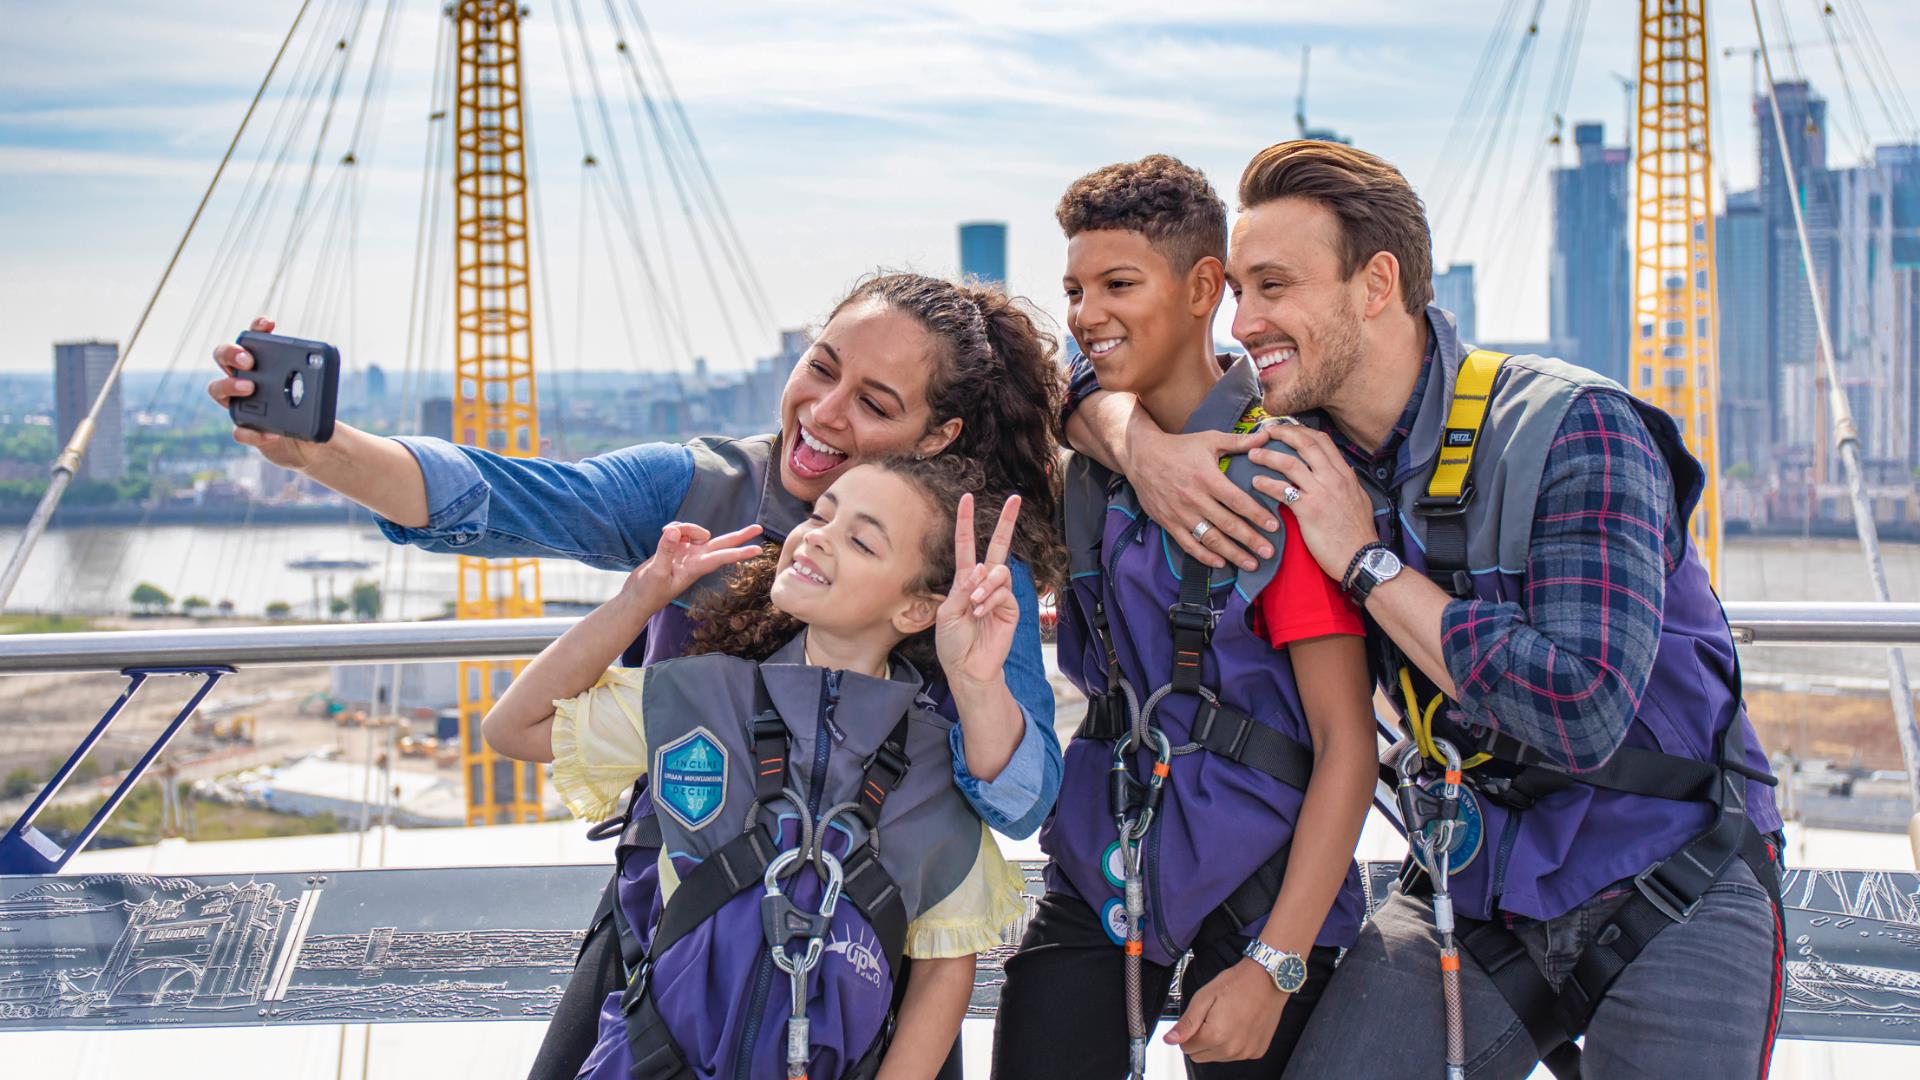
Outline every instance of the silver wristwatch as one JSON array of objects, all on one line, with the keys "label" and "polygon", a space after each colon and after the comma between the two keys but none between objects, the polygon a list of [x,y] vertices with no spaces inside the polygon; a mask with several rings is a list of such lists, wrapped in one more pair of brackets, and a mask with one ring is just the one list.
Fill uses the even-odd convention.
[{"label": "silver wristwatch", "polygon": [[1363,607],[1373,589],[1401,573],[1403,564],[1396,554],[1384,545],[1375,543],[1364,548],[1357,561],[1347,585],[1348,594],[1355,604]]},{"label": "silver wristwatch", "polygon": [[1243,951],[1244,955],[1259,964],[1272,978],[1277,989],[1284,993],[1291,994],[1300,990],[1307,980],[1307,969],[1304,959],[1297,953],[1282,951],[1274,948],[1256,938],[1250,941]]}]

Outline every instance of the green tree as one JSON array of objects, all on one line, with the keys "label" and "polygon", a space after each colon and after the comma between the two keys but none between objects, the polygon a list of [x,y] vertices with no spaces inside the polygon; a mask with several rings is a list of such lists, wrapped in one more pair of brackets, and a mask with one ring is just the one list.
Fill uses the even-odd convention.
[{"label": "green tree", "polygon": [[23,765],[14,769],[6,775],[4,781],[0,781],[0,798],[14,799],[36,792],[40,786],[40,782],[34,771]]},{"label": "green tree", "polygon": [[332,617],[338,618],[349,610],[351,606],[350,601],[344,598],[334,597],[329,602],[329,611]]},{"label": "green tree", "polygon": [[291,606],[285,601],[272,601],[265,606],[265,613],[268,618],[277,620],[287,618],[291,613]]},{"label": "green tree", "polygon": [[142,614],[161,614],[166,612],[172,604],[172,597],[157,586],[147,582],[142,582],[135,587],[130,596],[131,602]]},{"label": "green tree", "polygon": [[380,618],[382,606],[382,597],[379,585],[371,580],[355,582],[350,593],[350,602],[355,618],[362,620],[372,620]]},{"label": "green tree", "polygon": [[181,602],[180,606],[182,613],[190,617],[198,616],[211,606],[209,600],[196,595],[188,597]]},{"label": "green tree", "polygon": [[1725,475],[1728,479],[1739,481],[1746,481],[1752,479],[1754,471],[1750,463],[1741,462],[1733,465],[1726,470]]}]

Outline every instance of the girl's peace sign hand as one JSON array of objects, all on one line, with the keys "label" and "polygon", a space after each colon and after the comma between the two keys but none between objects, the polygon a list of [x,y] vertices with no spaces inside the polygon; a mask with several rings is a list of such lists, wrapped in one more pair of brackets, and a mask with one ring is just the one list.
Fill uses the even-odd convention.
[{"label": "girl's peace sign hand", "polygon": [[663,527],[654,555],[631,573],[624,588],[639,593],[651,602],[664,606],[710,572],[759,556],[764,549],[755,541],[762,528],[756,523],[716,537],[703,527],[693,523],[673,522]]},{"label": "girl's peace sign hand", "polygon": [[936,646],[939,659],[949,683],[988,683],[1000,680],[1019,617],[1018,606],[1010,587],[1011,574],[1006,564],[1020,507],[1019,495],[1008,497],[988,544],[984,561],[976,561],[973,495],[963,495],[956,509],[955,540],[955,579],[936,615]]}]

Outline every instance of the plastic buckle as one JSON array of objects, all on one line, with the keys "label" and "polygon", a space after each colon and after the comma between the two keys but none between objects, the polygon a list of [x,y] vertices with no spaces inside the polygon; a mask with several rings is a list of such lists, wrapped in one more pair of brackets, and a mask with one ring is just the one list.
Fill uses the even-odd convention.
[{"label": "plastic buckle", "polygon": [[867,764],[866,769],[870,772],[876,768],[884,769],[885,783],[881,785],[883,789],[890,791],[905,775],[912,765],[909,757],[887,744],[881,744]]},{"label": "plastic buckle", "polygon": [[1647,868],[1635,876],[1634,883],[1637,890],[1658,910],[1676,923],[1687,923],[1702,901],[1704,896],[1685,901],[1659,878],[1658,873],[1667,863],[1663,861]]},{"label": "plastic buckle", "polygon": [[1219,615],[1209,604],[1195,603],[1176,603],[1168,608],[1168,617],[1176,630],[1197,631],[1210,636],[1217,624]]},{"label": "plastic buckle", "polygon": [[1424,516],[1435,517],[1457,516],[1464,513],[1473,499],[1476,489],[1470,479],[1463,484],[1461,492],[1456,496],[1440,496],[1424,494],[1416,498],[1414,504],[1414,510]]},{"label": "plastic buckle", "polygon": [[643,960],[630,977],[628,985],[621,998],[620,1009],[623,1016],[630,1016],[644,999],[652,968],[652,959],[650,957]]}]

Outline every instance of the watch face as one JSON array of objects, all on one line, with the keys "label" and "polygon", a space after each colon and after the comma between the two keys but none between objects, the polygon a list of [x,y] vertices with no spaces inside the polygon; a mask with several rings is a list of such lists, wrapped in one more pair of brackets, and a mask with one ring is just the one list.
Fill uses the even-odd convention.
[{"label": "watch face", "polygon": [[1304,960],[1297,955],[1287,954],[1281,957],[1273,972],[1276,985],[1282,991],[1288,993],[1296,992],[1306,983],[1307,971]]},{"label": "watch face", "polygon": [[1361,566],[1377,581],[1384,581],[1398,574],[1402,568],[1400,560],[1392,551],[1385,548],[1376,548],[1368,553]]}]

